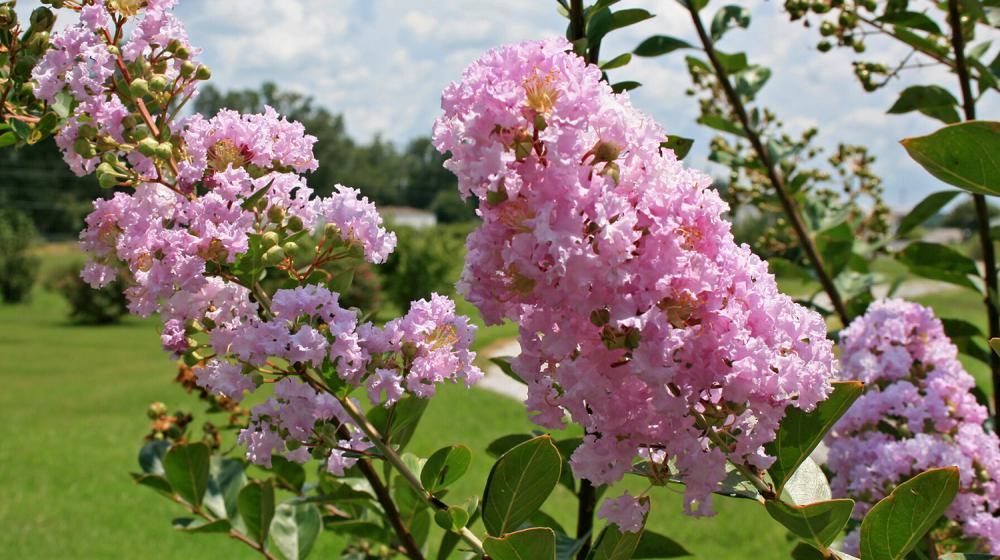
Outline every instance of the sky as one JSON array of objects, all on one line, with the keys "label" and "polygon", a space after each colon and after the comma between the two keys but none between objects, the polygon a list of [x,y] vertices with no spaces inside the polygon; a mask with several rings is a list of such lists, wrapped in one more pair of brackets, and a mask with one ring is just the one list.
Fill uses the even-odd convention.
[{"label": "sky", "polygon": [[[177,13],[188,29],[192,43],[205,49],[200,59],[213,69],[212,82],[221,89],[255,87],[267,80],[309,95],[331,111],[344,114],[349,134],[362,141],[377,135],[397,143],[427,134],[440,111],[439,94],[447,84],[460,78],[463,68],[490,48],[506,43],[563,35],[566,21],[557,13],[555,0],[181,0]],[[878,158],[874,170],[884,178],[887,203],[896,208],[909,208],[929,193],[946,188],[909,159],[898,140],[934,131],[940,123],[917,113],[889,116],[886,112],[904,86],[916,84],[938,84],[957,94],[957,79],[940,68],[915,69],[877,93],[865,93],[852,73],[852,60],[898,61],[908,51],[897,42],[871,40],[864,56],[842,48],[823,54],[815,49],[818,33],[786,18],[779,0],[731,0],[750,7],[753,19],[749,30],[732,30],[717,47],[727,53],[745,49],[751,62],[770,66],[773,75],[758,97],[759,102],[776,112],[792,132],[811,126],[820,127],[819,143],[829,149],[841,142],[867,145]],[[723,172],[707,161],[708,141],[714,132],[695,123],[698,112],[695,100],[684,93],[690,84],[682,50],[652,59],[634,58],[628,66],[611,71],[611,81],[636,80],[644,85],[631,94],[633,104],[659,121],[669,133],[696,138],[689,163],[721,176]],[[645,7],[657,17],[610,34],[601,49],[605,59],[633,49],[642,39],[655,34],[670,35],[698,43],[688,14],[673,0],[622,0],[616,8]],[[980,117],[996,115],[1000,105],[995,95],[979,103]],[[726,2],[715,0],[704,11],[706,20]]]}]

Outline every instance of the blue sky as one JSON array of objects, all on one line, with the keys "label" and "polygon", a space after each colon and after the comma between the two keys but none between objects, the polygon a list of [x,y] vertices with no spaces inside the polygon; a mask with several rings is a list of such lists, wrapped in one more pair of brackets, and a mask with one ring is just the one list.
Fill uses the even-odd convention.
[{"label": "blue sky", "polygon": [[[377,134],[398,143],[428,133],[439,111],[439,93],[448,82],[458,79],[463,68],[488,49],[499,44],[562,34],[566,25],[552,0],[182,0],[177,12],[187,26],[193,43],[204,48],[202,58],[213,70],[213,83],[219,88],[254,87],[267,79],[310,95],[332,111],[345,113],[349,133],[362,140]],[[877,94],[864,93],[852,73],[851,60],[899,60],[907,51],[896,42],[871,40],[864,56],[840,48],[823,55],[814,49],[819,34],[787,20],[778,1],[744,0],[754,17],[750,29],[731,31],[719,46],[724,51],[746,50],[751,61],[772,67],[773,74],[759,101],[778,113],[792,131],[818,124],[821,144],[832,148],[839,142],[867,144],[878,158],[876,170],[885,180],[887,201],[894,207],[906,208],[943,186],[908,159],[897,140],[935,130],[939,123],[917,113],[886,115],[898,92],[910,84],[938,84],[958,93],[954,77],[938,68],[915,69]],[[664,57],[637,60],[612,74],[613,81],[636,80],[645,84],[632,94],[633,103],[663,124],[668,131],[697,139],[689,160],[692,165],[708,169],[707,142],[712,133],[695,123],[697,103],[683,92],[690,85],[681,50]],[[624,0],[617,6],[647,8],[658,17],[611,34],[601,50],[609,57],[628,51],[650,34],[666,34],[697,42],[690,20],[675,2],[668,0]],[[980,117],[995,116],[1000,105],[995,96],[980,102]],[[708,5],[706,18],[726,2],[715,0]]]}]

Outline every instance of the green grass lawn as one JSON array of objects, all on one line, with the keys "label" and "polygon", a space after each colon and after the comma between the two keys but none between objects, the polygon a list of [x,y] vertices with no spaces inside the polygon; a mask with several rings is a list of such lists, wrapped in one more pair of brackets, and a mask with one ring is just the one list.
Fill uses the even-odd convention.
[{"label": "green grass lawn", "polygon": [[[178,534],[171,529],[169,521],[185,512],[147,489],[135,486],[127,473],[137,470],[136,455],[149,424],[144,412],[152,400],[199,413],[201,405],[172,382],[176,367],[159,348],[155,321],[130,318],[118,326],[85,327],[68,324],[66,305],[59,296],[39,290],[26,305],[0,305],[0,418],[0,540],[1,558],[254,558],[248,547],[221,536]],[[459,442],[470,446],[476,455],[469,473],[455,487],[449,499],[456,503],[481,492],[492,461],[484,452],[488,443],[500,436],[533,428],[519,402],[487,392],[448,385],[433,399],[409,450],[426,457],[437,448]],[[784,531],[766,517],[758,504],[717,498],[718,517],[697,520],[683,516],[678,488],[653,488],[654,508],[649,526],[684,543],[697,557],[722,559],[787,557],[788,544]],[[573,532],[576,502],[561,486],[543,508]],[[322,535],[313,558],[335,558],[340,543],[329,534]],[[479,346],[515,334],[510,324],[482,330]],[[71,258],[69,251],[52,249],[45,266]],[[636,493],[647,488],[643,480],[633,479],[622,483]],[[430,540],[433,549],[439,535],[436,528]]]}]

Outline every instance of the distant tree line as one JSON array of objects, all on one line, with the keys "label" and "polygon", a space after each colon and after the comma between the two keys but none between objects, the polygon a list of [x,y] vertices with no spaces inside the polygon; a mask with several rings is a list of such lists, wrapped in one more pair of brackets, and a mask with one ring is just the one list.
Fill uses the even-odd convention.
[{"label": "distant tree line", "polygon": [[[317,137],[315,151],[320,167],[306,178],[318,194],[327,194],[338,183],[359,188],[379,206],[409,206],[434,212],[440,222],[449,223],[474,219],[474,208],[459,197],[454,175],[442,166],[446,158],[433,147],[428,137],[415,138],[400,148],[378,136],[367,143],[358,142],[347,134],[343,116],[318,105],[309,96],[279,89],[274,83],[265,83],[258,89],[247,89],[222,92],[212,86],[204,87],[195,101],[194,110],[210,117],[223,107],[245,112],[259,112],[268,104],[292,120],[302,122],[309,133]],[[78,178],[66,168],[52,138],[18,150],[8,150],[0,154],[0,207],[20,209],[29,215],[39,231],[48,238],[74,237],[79,230],[94,198],[109,195],[108,191],[102,191],[93,176]]]}]

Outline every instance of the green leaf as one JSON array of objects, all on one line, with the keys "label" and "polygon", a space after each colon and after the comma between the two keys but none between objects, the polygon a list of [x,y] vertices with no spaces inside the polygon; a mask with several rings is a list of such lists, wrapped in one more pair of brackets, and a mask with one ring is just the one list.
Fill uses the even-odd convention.
[{"label": "green leaf", "polygon": [[974,261],[951,248],[943,245],[921,241],[911,243],[896,255],[896,259],[907,266],[912,273],[922,277],[963,286],[978,291],[976,285],[969,279],[969,275],[977,276],[978,270]]},{"label": "green leaf", "polygon": [[716,57],[722,66],[726,73],[732,75],[742,71],[749,67],[746,54],[742,52],[733,54],[728,54],[720,52],[716,52]]},{"label": "green leaf", "polygon": [[625,66],[630,62],[632,55],[631,53],[624,53],[608,61],[599,64],[599,67],[604,71]]},{"label": "green leaf", "polygon": [[206,508],[213,512],[217,516],[223,518],[236,519],[238,515],[238,496],[241,489],[246,483],[247,479],[242,461],[228,458],[222,458],[213,462],[204,503]]},{"label": "green leaf", "polygon": [[506,534],[499,538],[488,536],[483,542],[484,549],[493,560],[555,560],[555,532],[549,528],[530,528]]},{"label": "green leaf", "polygon": [[958,195],[960,191],[941,191],[930,194],[926,197],[915,206],[900,222],[895,235],[899,237],[908,233],[936,214],[942,208]]},{"label": "green leaf", "polygon": [[501,357],[496,357],[490,358],[490,361],[498,367],[501,371],[503,373],[512,379],[522,384],[526,384],[524,380],[515,372],[513,370],[510,361],[514,358],[506,356]]},{"label": "green leaf", "polygon": [[172,497],[174,493],[167,479],[160,475],[156,474],[145,474],[131,473],[131,475],[137,484],[149,487],[162,494],[168,497]]},{"label": "green leaf", "polygon": [[301,491],[306,479],[305,471],[302,465],[279,455],[272,456],[272,464],[269,470],[276,475],[279,481],[297,491]]},{"label": "green leaf", "polygon": [[140,466],[144,473],[159,474],[164,474],[164,469],[162,463],[163,458],[170,446],[170,442],[163,440],[155,440],[146,443],[141,449],[139,453],[138,460]]},{"label": "green leaf", "polygon": [[248,234],[248,246],[247,251],[236,256],[233,271],[239,281],[245,285],[251,285],[261,279],[264,269],[262,260],[263,252],[262,242],[260,234]]},{"label": "green leaf", "polygon": [[1000,123],[988,121],[968,121],[944,127],[927,136],[908,138],[900,141],[911,157],[938,179],[967,191],[987,195],[1000,195]]},{"label": "green leaf", "polygon": [[765,85],[771,76],[771,69],[758,65],[752,65],[736,75],[736,89],[739,95],[750,100],[754,99],[759,90]]},{"label": "green leaf", "polygon": [[632,25],[655,16],[646,10],[637,8],[620,10],[612,13],[609,9],[605,8],[594,12],[587,26],[587,39],[591,45],[597,44],[611,31]]},{"label": "green leaf", "polygon": [[284,557],[289,560],[298,560],[306,558],[312,549],[322,526],[322,517],[319,510],[314,504],[304,503],[284,502],[276,508],[273,519],[270,524],[270,537],[273,544]]},{"label": "green leaf", "polygon": [[636,81],[623,81],[610,85],[614,93],[621,93],[625,91],[629,91],[637,88],[641,86],[641,83]]},{"label": "green leaf", "polygon": [[267,538],[272,520],[275,514],[275,496],[273,480],[269,479],[264,481],[252,481],[241,490],[238,497],[238,509],[247,529],[247,535],[257,543],[264,544]]},{"label": "green leaf", "polygon": [[995,560],[997,556],[989,554],[979,554],[957,553],[950,553],[938,557],[938,560]]},{"label": "green leaf", "polygon": [[518,445],[531,439],[533,436],[529,434],[509,434],[496,439],[487,446],[487,453],[494,457],[499,457]]},{"label": "green leaf", "polygon": [[518,445],[507,452],[493,465],[483,494],[482,515],[484,524],[490,535],[497,536],[503,535],[518,527],[538,509],[556,486],[560,477],[562,459],[550,436],[545,435],[534,438]]},{"label": "green leaf", "polygon": [[177,518],[172,521],[172,527],[176,530],[193,533],[227,533],[231,530],[231,525],[229,521],[225,519],[219,519],[211,521],[206,521],[201,519],[183,518]]},{"label": "green leaf", "polygon": [[[601,533],[594,546],[590,560],[630,560],[638,547],[649,510],[643,518],[642,527],[636,532],[622,532],[616,525],[608,524]],[[640,499],[648,504],[648,496]]]},{"label": "green leaf", "polygon": [[0,148],[12,145],[17,143],[18,139],[17,135],[10,131],[0,134]]},{"label": "green leaf", "polygon": [[682,557],[693,555],[679,543],[668,537],[652,531],[644,530],[642,533],[637,546],[631,555],[634,560],[639,560]]},{"label": "green leaf", "polygon": [[814,547],[800,541],[793,550],[792,555],[792,560],[860,560],[843,552],[831,549],[827,549],[833,556],[828,556],[822,553]]},{"label": "green leaf", "polygon": [[64,91],[56,94],[56,102],[51,105],[52,110],[60,117],[64,119],[69,116],[75,103],[75,98],[68,92]]},{"label": "green leaf", "polygon": [[273,179],[264,186],[253,193],[242,202],[240,206],[244,210],[250,210],[264,197],[271,187],[273,183]]},{"label": "green leaf", "polygon": [[811,412],[805,412],[798,408],[789,407],[774,440],[765,446],[766,452],[777,459],[768,471],[779,496],[785,484],[821,441],[825,435],[863,392],[863,383],[856,381],[833,382],[833,392]]},{"label": "green leaf", "polygon": [[957,109],[958,102],[949,91],[941,87],[933,86],[912,86],[904,89],[897,100],[887,112],[891,114],[902,114],[916,110],[930,117],[941,121],[947,124],[958,122],[960,118]]},{"label": "green leaf", "polygon": [[941,34],[941,29],[932,19],[923,13],[907,11],[900,11],[888,13],[876,19],[877,22],[895,25],[929,32],[935,34]]},{"label": "green leaf", "polygon": [[854,505],[854,501],[849,499],[837,499],[800,506],[787,504],[783,502],[774,500],[769,500],[764,504],[769,515],[798,537],[824,551],[837,537],[850,518]]},{"label": "green leaf", "polygon": [[459,506],[452,506],[445,510],[439,510],[435,511],[434,518],[435,522],[443,529],[450,531],[458,531],[465,527],[469,520],[470,516],[467,510]]},{"label": "green leaf", "polygon": [[180,445],[174,445],[166,453],[163,458],[163,464],[166,478],[170,483],[175,492],[190,504],[196,507],[200,507],[207,488],[210,471],[210,461],[211,453],[208,445],[202,442]]},{"label": "green leaf", "polygon": [[959,489],[959,474],[956,466],[926,471],[897,486],[890,495],[878,502],[865,517],[861,525],[860,542],[861,556],[867,560],[902,560],[934,525],[951,503]]},{"label": "green leaf", "polygon": [[715,15],[711,23],[710,29],[710,33],[713,40],[718,41],[729,30],[737,27],[746,29],[750,23],[751,18],[749,9],[743,6],[731,5],[727,5],[720,9]]},{"label": "green leaf", "polygon": [[472,459],[471,449],[464,445],[454,445],[439,449],[428,458],[420,475],[421,482],[426,489],[432,493],[436,492],[448,486],[458,480],[467,471]]},{"label": "green leaf", "polygon": [[8,123],[16,135],[21,139],[27,141],[31,135],[32,127],[27,123],[18,119],[8,119]]},{"label": "green leaf", "polygon": [[641,42],[633,51],[634,55],[645,57],[653,57],[662,55],[677,50],[695,48],[690,43],[674,37],[662,35],[654,35]]},{"label": "green leaf", "polygon": [[368,417],[371,423],[376,427],[387,443],[395,445],[401,451],[410,441],[428,404],[429,400],[408,395],[388,408],[381,406],[377,406],[368,412]]},{"label": "green leaf", "polygon": [[682,160],[690,151],[695,140],[676,135],[668,135],[666,140],[660,144],[660,149],[669,149],[673,151],[678,160]]},{"label": "green leaf", "polygon": [[699,117],[698,122],[711,128],[736,135],[742,137],[746,137],[746,134],[742,127],[735,123],[719,115],[711,114],[707,114]]},{"label": "green leaf", "polygon": [[792,505],[802,506],[832,499],[832,492],[825,474],[819,466],[811,457],[807,457],[799,466],[792,475],[785,483],[779,495],[780,499]]}]

